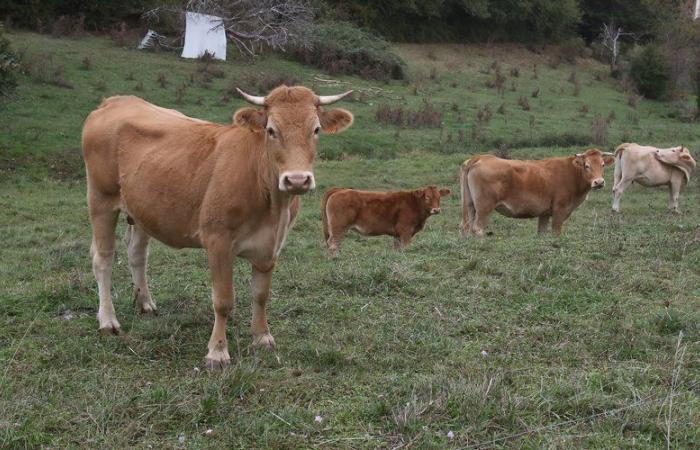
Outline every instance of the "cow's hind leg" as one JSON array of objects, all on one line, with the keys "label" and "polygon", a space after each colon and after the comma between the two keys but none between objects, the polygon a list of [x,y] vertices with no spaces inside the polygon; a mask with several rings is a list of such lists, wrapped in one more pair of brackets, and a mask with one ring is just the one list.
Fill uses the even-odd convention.
[{"label": "cow's hind leg", "polygon": [[547,233],[550,220],[550,216],[540,216],[538,219],[538,234],[542,234]]},{"label": "cow's hind leg", "polygon": [[157,314],[157,309],[150,293],[147,281],[147,266],[149,237],[143,228],[138,225],[128,225],[125,234],[124,239],[127,246],[128,260],[134,286],[134,300],[141,313],[150,313]]},{"label": "cow's hind leg", "polygon": [[260,270],[253,265],[252,270],[251,288],[252,294],[252,311],[251,332],[253,336],[253,345],[257,347],[264,347],[269,348],[274,347],[275,343],[273,336],[270,333],[266,315],[266,307],[270,294],[270,287],[272,275],[272,266],[266,271]]},{"label": "cow's hind leg", "polygon": [[117,319],[111,296],[111,278],[115,247],[115,230],[119,213],[118,204],[119,198],[95,196],[89,195],[89,204],[90,219],[93,230],[93,237],[91,247],[92,264],[93,270],[98,286],[99,300],[98,319],[100,332],[104,334],[118,334],[120,330],[120,325]]},{"label": "cow's hind leg", "polygon": [[475,236],[479,237],[483,237],[487,226],[489,222],[489,218],[494,209],[496,205],[491,202],[487,200],[482,200],[479,204],[475,205],[475,211],[474,220],[470,223],[472,223],[472,232]]},{"label": "cow's hind leg", "polygon": [[613,189],[613,195],[612,212],[620,212],[620,201],[623,194],[626,189],[632,182],[632,180],[622,177],[616,184]]}]

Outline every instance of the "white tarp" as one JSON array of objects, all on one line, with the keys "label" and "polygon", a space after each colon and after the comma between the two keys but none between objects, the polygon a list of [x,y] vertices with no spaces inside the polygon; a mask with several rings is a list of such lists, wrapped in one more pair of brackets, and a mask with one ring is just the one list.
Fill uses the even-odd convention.
[{"label": "white tarp", "polygon": [[216,16],[187,12],[186,15],[186,29],[184,46],[181,56],[185,58],[198,58],[203,55],[205,51],[211,54],[217,59],[226,60],[226,39],[225,30],[222,24],[222,18]]}]

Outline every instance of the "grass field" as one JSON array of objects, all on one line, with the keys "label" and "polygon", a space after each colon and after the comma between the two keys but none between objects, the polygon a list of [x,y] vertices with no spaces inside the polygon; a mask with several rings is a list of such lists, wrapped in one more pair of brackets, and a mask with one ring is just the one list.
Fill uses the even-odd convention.
[{"label": "grass field", "polygon": [[[612,172],[603,191],[594,192],[565,225],[562,237],[536,236],[536,222],[493,217],[490,236],[483,240],[459,240],[460,201],[455,194],[443,200],[443,214],[432,218],[406,251],[393,251],[390,238],[347,238],[336,261],[323,252],[318,204],[325,189],[339,184],[363,188],[407,188],[430,184],[446,185],[457,193],[457,167],[470,153],[494,151],[496,142],[511,143],[511,157],[531,158],[578,153],[592,137],[591,123],[596,115],[610,118],[606,150],[625,139],[663,146],[682,144],[695,151],[700,144],[696,124],[677,120],[682,104],[638,101],[635,107],[595,61],[549,67],[549,53],[535,54],[518,47],[400,46],[396,50],[409,62],[410,82],[372,83],[345,76],[337,86],[313,79],[318,72],[272,56],[250,63],[236,59],[216,66],[226,75],[202,86],[196,77],[178,101],[176,91],[202,64],[168,55],[119,49],[106,39],[61,40],[21,33],[9,35],[26,60],[55,65],[73,89],[39,81],[40,75],[24,75],[17,92],[0,106],[0,448],[610,448],[698,448],[700,442],[700,187],[694,178],[681,197],[682,216],[668,214],[666,190],[632,187],[623,198],[621,215],[610,214]],[[202,250],[174,251],[154,241],[149,265],[151,289],[160,311],[159,317],[141,317],[132,305],[132,288],[122,243],[114,268],[114,303],[125,334],[103,338],[97,334],[97,291],[88,256],[90,236],[78,139],[83,119],[107,95],[130,93],[201,118],[225,123],[243,102],[223,91],[238,83],[255,94],[260,73],[290,75],[326,94],[350,87],[366,94],[342,105],[356,114],[354,128],[342,135],[321,137],[316,192],[304,197],[302,211],[275,272],[269,320],[278,347],[273,351],[251,350],[249,268],[241,260],[233,272],[238,304],[229,328],[232,368],[214,373],[200,369],[213,321],[206,259]],[[378,104],[415,110],[427,99],[443,112],[444,128],[401,128],[376,121]],[[503,95],[485,84],[494,78],[494,60],[507,79]],[[476,116],[488,104],[493,117],[473,133]],[[532,107],[526,112],[517,103],[523,95]],[[157,79],[162,72],[168,80],[164,89]]]}]

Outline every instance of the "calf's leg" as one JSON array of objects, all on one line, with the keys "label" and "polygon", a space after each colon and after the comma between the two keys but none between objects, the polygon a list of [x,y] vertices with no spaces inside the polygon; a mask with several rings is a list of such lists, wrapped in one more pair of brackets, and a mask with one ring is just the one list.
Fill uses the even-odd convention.
[{"label": "calf's leg", "polygon": [[124,238],[127,246],[127,250],[129,266],[135,290],[135,295],[134,300],[141,313],[150,313],[157,314],[157,308],[151,296],[147,281],[147,266],[149,237],[143,228],[138,225],[128,225]]},{"label": "calf's leg", "polygon": [[118,334],[120,330],[120,325],[117,319],[111,296],[111,278],[115,247],[115,230],[119,213],[118,205],[119,199],[110,197],[93,195],[89,194],[88,198],[90,218],[93,231],[93,237],[91,245],[92,269],[98,285],[99,304],[98,313],[99,329],[102,334]]},{"label": "calf's leg", "polygon": [[255,265],[252,265],[252,277],[251,281],[252,301],[252,309],[251,332],[253,336],[253,345],[266,348],[274,347],[275,343],[273,336],[270,333],[266,315],[266,304],[270,295],[270,289],[273,267],[266,271],[259,270]]},{"label": "calf's leg", "polygon": [[550,216],[540,216],[538,219],[538,234],[545,234],[548,230],[548,228],[550,220]]},{"label": "calf's leg", "polygon": [[215,320],[208,346],[208,353],[205,360],[207,368],[222,368],[230,365],[230,359],[226,334],[226,325],[229,314],[233,311],[235,304],[235,297],[232,280],[233,260],[231,249],[231,242],[223,239],[208,243],[207,248],[208,261],[212,279],[213,305]]}]

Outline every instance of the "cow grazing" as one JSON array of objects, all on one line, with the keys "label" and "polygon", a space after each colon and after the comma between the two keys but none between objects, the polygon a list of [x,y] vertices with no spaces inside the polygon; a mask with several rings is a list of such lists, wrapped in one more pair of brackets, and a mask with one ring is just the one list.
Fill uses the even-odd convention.
[{"label": "cow grazing", "polygon": [[415,234],[422,230],[428,217],[440,213],[440,198],[450,194],[450,190],[431,186],[410,191],[392,191],[388,192],[364,191],[345,188],[333,188],[326,192],[322,200],[321,205],[324,239],[331,255],[337,255],[339,245],[345,235],[351,228],[362,234],[371,236],[384,235],[394,236],[394,247],[399,248],[408,245]]},{"label": "cow grazing", "polygon": [[687,148],[681,146],[663,149],[647,146],[642,146],[635,143],[625,143],[617,147],[615,154],[615,163],[612,211],[620,213],[620,200],[625,190],[631,183],[635,182],[647,187],[661,186],[665,185],[669,186],[669,194],[670,198],[669,209],[676,213],[680,213],[679,204],[679,196],[681,191],[689,181],[691,173],[695,169],[696,163]]},{"label": "cow grazing", "polygon": [[494,209],[505,216],[516,218],[538,218],[538,233],[546,233],[551,217],[553,233],[560,234],[563,223],[584,200],[591,189],[600,189],[604,187],[603,168],[613,162],[612,154],[604,153],[597,149],[590,149],[585,152],[568,157],[551,158],[533,161],[507,160],[489,155],[476,156],[464,162],[460,169],[460,181],[462,200],[462,213],[461,234],[465,237],[471,233],[479,237],[483,236],[490,215]]},{"label": "cow grazing", "polygon": [[82,135],[82,147],[87,173],[87,198],[93,233],[91,252],[99,293],[98,321],[101,332],[118,333],[120,329],[110,294],[111,272],[115,248],[115,229],[120,211],[126,212],[129,224],[126,234],[129,266],[135,286],[135,301],[142,312],[156,312],[146,280],[147,247],[150,236],[174,248],[205,247],[212,279],[215,320],[206,357],[206,367],[223,367],[230,362],[226,333],[226,321],[235,304],[232,277],[233,259],[237,256],[249,261],[252,269],[252,335],[256,346],[274,346],[265,315],[272,272],[300,205],[298,196],[315,187],[313,168],[319,131],[335,133],[350,127],[353,115],[342,109],[325,110],[320,107],[342,99],[348,93],[331,96],[318,96],[307,88],[280,86],[264,97],[252,96],[239,91],[246,100],[261,108],[243,108],[236,111],[232,125],[215,124],[191,118],[173,110],[161,108],[136,97],[124,96],[108,98],[86,118]]}]

